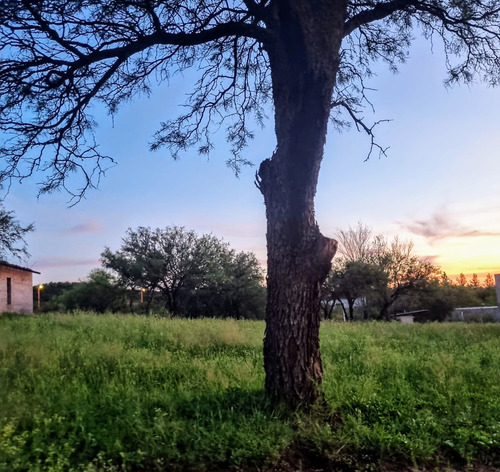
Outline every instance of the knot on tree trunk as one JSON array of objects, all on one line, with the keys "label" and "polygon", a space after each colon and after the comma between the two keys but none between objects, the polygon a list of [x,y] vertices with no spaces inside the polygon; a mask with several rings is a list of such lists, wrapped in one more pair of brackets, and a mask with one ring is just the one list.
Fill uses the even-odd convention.
[{"label": "knot on tree trunk", "polygon": [[329,238],[320,233],[319,234],[316,243],[314,259],[314,264],[320,278],[321,283],[325,280],[329,273],[331,268],[331,263],[334,256],[336,252],[338,247],[338,243],[335,239]]},{"label": "knot on tree trunk", "polygon": [[271,173],[271,159],[267,158],[260,163],[259,169],[256,173],[255,179],[254,183],[265,198],[266,195],[267,185],[271,179],[270,175]]}]

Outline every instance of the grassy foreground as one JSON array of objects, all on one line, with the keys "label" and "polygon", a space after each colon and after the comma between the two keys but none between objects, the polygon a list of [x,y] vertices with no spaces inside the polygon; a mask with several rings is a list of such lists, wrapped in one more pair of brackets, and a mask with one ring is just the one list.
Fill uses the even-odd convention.
[{"label": "grassy foreground", "polygon": [[270,406],[263,394],[262,340],[265,325],[260,322],[205,320],[171,320],[126,316],[73,315],[0,316],[0,471],[182,471],[278,468],[300,468],[339,470],[374,470],[401,465],[445,469],[449,465],[466,464],[500,465],[500,324],[475,324],[403,325],[395,324],[322,324],[321,343],[325,371],[324,392],[335,414],[329,417],[296,415],[291,418]]}]

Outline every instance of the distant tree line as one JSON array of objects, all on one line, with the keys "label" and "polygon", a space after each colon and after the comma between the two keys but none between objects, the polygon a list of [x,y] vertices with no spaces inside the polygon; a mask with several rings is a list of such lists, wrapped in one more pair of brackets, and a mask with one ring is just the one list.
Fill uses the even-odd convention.
[{"label": "distant tree line", "polygon": [[490,273],[481,284],[476,273],[469,282],[462,273],[453,283],[441,269],[429,261],[416,255],[412,241],[406,241],[396,237],[389,239],[381,235],[374,235],[369,227],[359,223],[357,227],[338,231],[336,237],[339,243],[338,257],[334,259],[331,271],[323,286],[322,309],[322,318],[331,319],[340,313],[344,320],[365,319],[389,320],[394,314],[418,310],[427,310],[427,316],[423,319],[442,321],[457,307],[483,306],[492,306],[497,304],[494,280]]},{"label": "distant tree line", "polygon": [[116,251],[106,248],[101,255],[102,268],[93,270],[85,280],[77,283],[46,283],[41,295],[43,311],[63,310],[69,311],[78,309],[99,312],[165,313],[169,315],[195,318],[203,316],[263,319],[265,315],[265,292],[263,272],[255,255],[250,252],[235,252],[228,244],[212,235],[200,235],[180,227],[174,226],[161,229],[140,227],[135,230],[128,229],[120,249]]},{"label": "distant tree line", "polygon": [[[183,317],[231,317],[239,319],[265,319],[265,294],[264,275],[256,256],[250,252],[236,252],[224,241],[212,235],[201,235],[177,226],[161,229],[142,228],[128,229],[119,249],[114,251],[106,247],[101,256],[102,267],[92,270],[86,280],[74,283],[66,282],[47,283],[41,293],[42,311],[74,311],[152,313]],[[413,242],[396,237],[389,239],[381,235],[374,235],[369,227],[359,223],[357,227],[338,231],[339,253],[323,286],[321,306],[322,318],[350,321],[357,319],[390,320],[394,314],[418,310],[427,310],[427,320],[443,321],[456,307],[488,306],[497,305],[494,279],[489,273],[483,283],[475,273],[469,281],[462,273],[453,281],[437,266],[415,254]],[[34,286],[34,296],[36,300],[37,290]]]}]

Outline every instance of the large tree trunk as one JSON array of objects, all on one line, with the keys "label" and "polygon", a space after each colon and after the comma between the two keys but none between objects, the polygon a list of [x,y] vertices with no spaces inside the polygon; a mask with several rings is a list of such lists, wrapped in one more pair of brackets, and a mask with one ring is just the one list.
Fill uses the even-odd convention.
[{"label": "large tree trunk", "polygon": [[261,164],[258,174],[258,183],[265,200],[267,223],[268,275],[268,296],[266,314],[266,333],[264,343],[264,361],[266,373],[266,390],[277,401],[283,400],[291,407],[312,405],[321,395],[319,388],[323,375],[319,346],[319,315],[321,286],[327,275],[337,246],[336,242],[322,235],[315,220],[314,200],[330,112],[332,91],[338,67],[338,52],[340,45],[343,16],[333,0],[316,2],[295,0],[288,5],[286,1],[277,3],[273,27],[280,40],[275,50],[268,51],[271,63],[275,109],[277,148],[273,156]]}]

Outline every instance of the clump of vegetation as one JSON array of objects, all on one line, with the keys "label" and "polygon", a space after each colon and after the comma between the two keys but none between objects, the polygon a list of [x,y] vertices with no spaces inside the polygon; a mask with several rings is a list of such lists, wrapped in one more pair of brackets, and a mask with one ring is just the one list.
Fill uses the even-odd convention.
[{"label": "clump of vegetation", "polygon": [[43,470],[57,471],[200,470],[245,467],[271,467],[300,461],[302,465],[340,467],[352,470],[376,469],[395,462],[410,465],[441,464],[498,463],[500,442],[499,405],[500,325],[475,325],[323,324],[321,338],[325,372],[324,391],[331,413],[284,415],[269,403],[263,390],[262,341],[264,326],[263,322],[205,319],[196,320],[147,318],[127,315],[96,316],[87,314],[57,315],[26,317],[0,316],[0,471]]},{"label": "clump of vegetation", "polygon": [[335,319],[337,304],[342,308],[341,318],[347,321],[365,319],[390,320],[392,315],[410,311],[426,311],[425,316],[420,316],[418,321],[443,321],[452,314],[454,307],[468,307],[497,306],[494,278],[488,273],[482,284],[475,273],[469,282],[463,273],[453,282],[439,267],[432,264],[426,259],[415,254],[413,241],[396,238],[389,239],[379,233],[374,235],[368,226],[358,223],[357,227],[338,231],[335,236],[339,243],[339,256],[334,259],[331,272],[323,285],[321,309],[323,319]]},{"label": "clump of vegetation", "polygon": [[[266,290],[263,271],[254,253],[233,251],[227,243],[212,235],[199,235],[182,227],[174,226],[154,229],[139,226],[135,231],[129,228],[119,250],[115,251],[106,248],[101,255],[102,268],[92,270],[86,280],[74,283],[47,283],[41,295],[42,311],[68,311],[79,310],[100,312],[127,312],[147,314],[156,313],[190,318],[213,317],[247,319],[264,319]],[[34,286],[34,298],[39,294]]]}]

